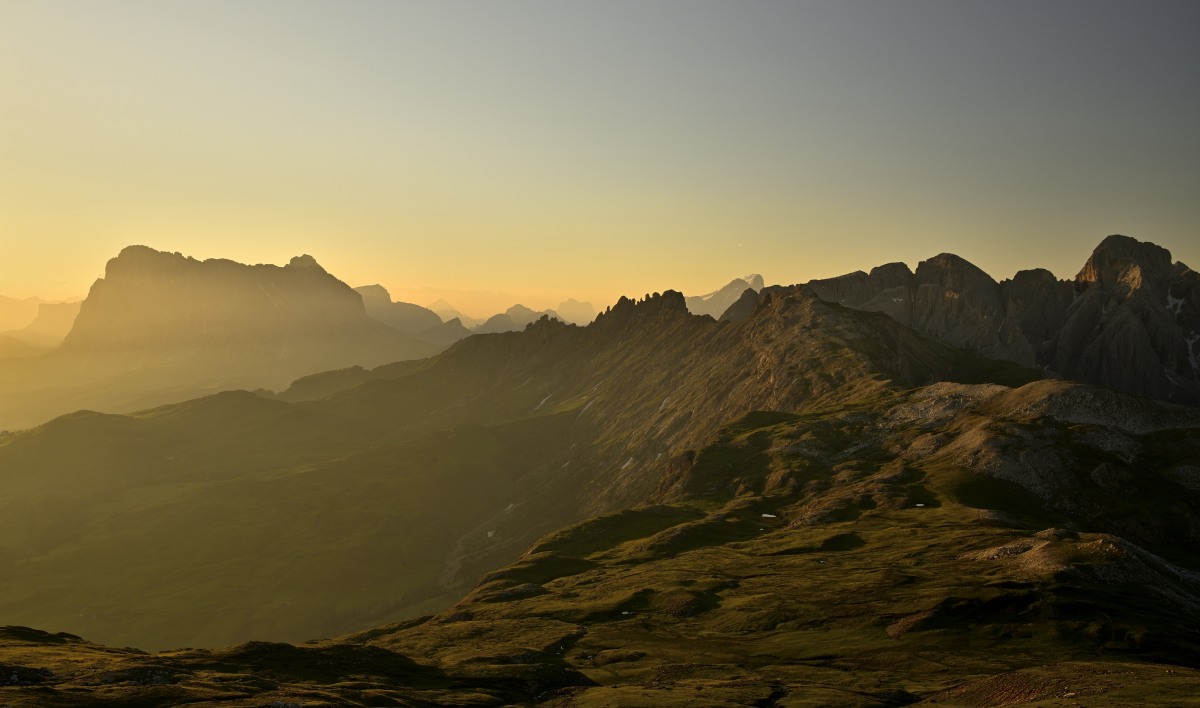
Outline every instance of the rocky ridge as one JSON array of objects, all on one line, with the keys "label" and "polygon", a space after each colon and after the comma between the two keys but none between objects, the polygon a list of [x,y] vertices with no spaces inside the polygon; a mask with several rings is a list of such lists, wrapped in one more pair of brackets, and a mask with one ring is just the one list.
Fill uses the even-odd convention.
[{"label": "rocky ridge", "polygon": [[914,273],[900,262],[806,284],[821,299],[858,309],[881,312],[929,336],[991,357],[1042,368],[1053,374],[1143,396],[1195,405],[1200,401],[1200,275],[1182,263],[1172,263],[1170,252],[1154,244],[1116,235],[1104,238],[1072,281],[1060,281],[1043,268],[1018,272],[1012,279],[998,282],[966,260],[948,253],[921,262]]}]

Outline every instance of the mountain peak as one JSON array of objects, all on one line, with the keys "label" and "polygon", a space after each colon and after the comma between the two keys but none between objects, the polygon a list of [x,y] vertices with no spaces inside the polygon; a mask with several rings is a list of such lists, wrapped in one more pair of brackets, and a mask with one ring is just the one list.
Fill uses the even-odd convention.
[{"label": "mountain peak", "polygon": [[392,300],[389,292],[381,285],[375,284],[356,287],[353,289],[358,292],[365,302],[385,304],[391,304]]},{"label": "mountain peak", "polygon": [[[1097,284],[1106,289],[1113,289],[1123,283],[1127,285],[1139,285],[1145,279],[1169,279],[1173,273],[1173,269],[1170,251],[1150,242],[1143,242],[1127,236],[1116,234],[1107,237],[1099,244],[1075,278],[1076,288],[1083,289],[1092,284]],[[1135,268],[1140,272],[1135,274],[1128,272]]]},{"label": "mountain peak", "polygon": [[286,267],[302,270],[311,270],[318,271],[325,274],[326,272],[313,257],[307,254],[302,254],[291,259]]}]

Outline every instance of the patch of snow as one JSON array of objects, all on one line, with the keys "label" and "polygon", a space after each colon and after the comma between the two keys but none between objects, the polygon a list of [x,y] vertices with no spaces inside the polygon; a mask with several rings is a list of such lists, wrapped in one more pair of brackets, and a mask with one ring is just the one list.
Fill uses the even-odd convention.
[{"label": "patch of snow", "polygon": [[662,457],[664,453],[660,452],[656,454],[655,461],[656,461]]},{"label": "patch of snow", "polygon": [[569,459],[568,461],[564,463],[561,467],[561,468],[565,468],[570,465],[571,461]]},{"label": "patch of snow", "polygon": [[594,404],[595,400],[593,400],[588,402],[585,406],[580,412],[577,417],[582,416]]},{"label": "patch of snow", "polygon": [[669,401],[669,397],[665,397],[660,405],[659,409],[657,410],[660,412],[664,409],[668,401]]},{"label": "patch of snow", "polygon": [[1188,349],[1189,362],[1194,371],[1200,371],[1200,352],[1193,352],[1194,345],[1200,340],[1200,335],[1193,331],[1189,333],[1191,336],[1185,339]]},{"label": "patch of snow", "polygon": [[620,469],[624,470],[632,465],[634,461],[634,457],[630,457],[622,466]]},{"label": "patch of snow", "polygon": [[762,513],[761,516],[763,518],[776,518],[778,517],[774,514],[766,513]]},{"label": "patch of snow", "polygon": [[1167,303],[1166,308],[1177,316],[1179,315],[1183,307],[1186,303],[1186,298],[1180,298],[1178,299],[1171,296],[1170,292],[1168,290],[1167,297]]},{"label": "patch of snow", "polygon": [[548,395],[539,402],[539,404],[532,410],[536,411],[542,407],[549,399],[554,393]]},{"label": "patch of snow", "polygon": [[902,303],[905,299],[901,297],[895,297],[890,299],[893,301],[891,302],[896,303]]},{"label": "patch of snow", "polygon": [[633,612],[627,611],[622,611],[621,615],[631,615],[632,613]]},{"label": "patch of snow", "polygon": [[511,503],[505,508],[504,513],[511,513],[511,512],[515,507],[515,503]]},{"label": "patch of snow", "polygon": [[926,505],[923,503],[916,503],[915,506],[918,507],[923,507]]},{"label": "patch of snow", "polygon": [[495,532],[494,530],[487,532],[487,538],[491,538],[494,536]]}]

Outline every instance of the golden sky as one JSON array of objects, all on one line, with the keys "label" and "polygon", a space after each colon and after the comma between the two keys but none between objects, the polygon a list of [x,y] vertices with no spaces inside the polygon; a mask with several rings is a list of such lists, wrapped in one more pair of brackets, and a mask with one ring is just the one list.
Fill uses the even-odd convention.
[{"label": "golden sky", "polygon": [[381,282],[398,298],[425,304],[440,296],[476,316],[519,302],[540,309],[574,296],[602,308],[619,297],[673,288],[700,294],[753,271],[772,283],[792,283],[900,260],[910,264],[944,251],[956,252],[999,278],[1039,265],[1070,278],[1105,234],[1122,233],[1160,244],[1200,268],[1200,42],[1200,5],[1186,2],[703,2],[201,2],[0,0],[0,295],[81,296],[121,247],[136,243],[202,258],[279,263],[306,252],[351,285]]}]

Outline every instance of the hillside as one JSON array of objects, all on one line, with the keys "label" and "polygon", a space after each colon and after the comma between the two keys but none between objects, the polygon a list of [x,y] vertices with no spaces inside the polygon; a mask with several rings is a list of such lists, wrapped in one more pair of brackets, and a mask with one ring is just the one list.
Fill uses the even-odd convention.
[{"label": "hillside", "polygon": [[133,700],[149,705],[217,699],[238,703],[503,705],[534,702],[553,706],[772,705],[883,706],[910,705],[1183,705],[1200,689],[1200,576],[1194,572],[1200,498],[1195,462],[1200,454],[1200,413],[1072,384],[1044,382],[1013,389],[1000,386],[939,384],[800,413],[756,412],[722,428],[710,444],[663,464],[654,490],[639,504],[548,534],[513,564],[484,576],[466,598],[438,614],[335,639],[293,646],[258,642],[215,651],[187,649],[149,655],[92,645],[74,637],[13,628],[0,632],[0,656],[28,687],[4,689],[12,705],[34,705],[39,700]]},{"label": "hillside", "polygon": [[[127,416],[78,413],[0,440],[0,505],[0,553],[22,571],[0,583],[0,613],[13,622],[148,648],[226,644],[249,638],[289,640],[344,632],[453,602],[480,573],[517,558],[538,536],[568,524],[640,501],[656,487],[654,472],[675,455],[702,443],[728,421],[756,409],[802,410],[939,380],[1024,382],[1037,373],[981,360],[919,336],[880,315],[845,310],[796,291],[772,299],[748,320],[731,325],[688,314],[681,295],[670,292],[639,302],[623,300],[584,329],[543,318],[523,332],[470,337],[433,360],[385,367],[368,381],[351,371],[328,375],[352,387],[333,394],[312,377],[305,385],[326,395],[318,401],[270,400],[245,392],[232,392]],[[149,611],[133,619],[122,610],[129,596]]]}]

